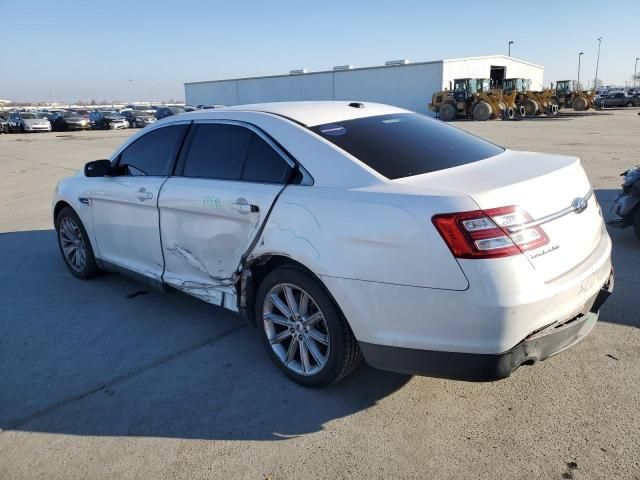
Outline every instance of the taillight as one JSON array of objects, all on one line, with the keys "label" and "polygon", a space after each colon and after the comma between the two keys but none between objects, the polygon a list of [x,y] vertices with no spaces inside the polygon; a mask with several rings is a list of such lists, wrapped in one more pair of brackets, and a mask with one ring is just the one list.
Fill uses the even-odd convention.
[{"label": "taillight", "polygon": [[528,214],[518,207],[513,206],[492,209],[437,215],[432,218],[434,224],[455,257],[473,259],[502,257],[519,254],[547,244],[549,240],[543,228],[536,226],[517,230],[513,233],[509,233],[508,228],[520,226],[532,220]]}]

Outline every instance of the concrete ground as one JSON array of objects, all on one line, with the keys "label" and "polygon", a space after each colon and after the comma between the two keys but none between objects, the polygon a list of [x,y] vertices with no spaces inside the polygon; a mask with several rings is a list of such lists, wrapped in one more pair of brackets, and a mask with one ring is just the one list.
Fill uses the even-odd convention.
[{"label": "concrete ground", "polygon": [[[640,244],[629,230],[612,230],[617,287],[592,334],[572,349],[535,366],[521,368],[510,378],[496,383],[470,383],[387,373],[364,366],[344,382],[324,390],[310,390],[291,383],[271,364],[252,330],[234,315],[180,294],[165,295],[119,275],[105,275],[86,283],[68,274],[58,253],[50,215],[51,196],[57,180],[81,168],[86,161],[105,157],[131,131],[0,135],[0,233],[0,326],[0,479],[21,478],[188,478],[477,478],[640,479]],[[580,155],[606,213],[615,197],[622,170],[640,162],[640,118],[634,109],[518,122],[456,122],[457,126],[512,148]]]}]

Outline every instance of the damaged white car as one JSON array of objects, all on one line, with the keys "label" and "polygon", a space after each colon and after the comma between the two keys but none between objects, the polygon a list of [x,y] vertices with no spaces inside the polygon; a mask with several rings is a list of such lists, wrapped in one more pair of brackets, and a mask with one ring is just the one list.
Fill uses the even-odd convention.
[{"label": "damaged white car", "polygon": [[578,158],[510,151],[426,116],[385,105],[355,102],[293,102],[231,107],[188,113],[163,119],[132,136],[108,159],[88,163],[83,172],[61,181],[56,189],[52,212],[62,255],[72,274],[87,279],[102,269],[128,273],[166,289],[176,289],[216,305],[243,313],[258,328],[269,356],[291,378],[305,385],[322,386],[338,381],[356,368],[362,357],[372,366],[395,371],[466,379],[487,380],[507,377],[522,364],[542,360],[577,343],[593,329],[600,306],[612,289],[611,246],[596,199]]}]

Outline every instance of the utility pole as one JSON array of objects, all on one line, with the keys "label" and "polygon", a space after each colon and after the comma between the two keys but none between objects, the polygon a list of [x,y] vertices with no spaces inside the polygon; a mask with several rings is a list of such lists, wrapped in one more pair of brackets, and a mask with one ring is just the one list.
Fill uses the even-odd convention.
[{"label": "utility pole", "polygon": [[511,40],[511,41],[508,42],[508,55],[510,58],[511,54],[511,45],[515,43],[515,42]]},{"label": "utility pole", "polygon": [[601,45],[602,37],[598,37],[597,39],[598,43],[598,47],[596,65],[595,75],[594,82],[594,90],[597,89],[598,69],[599,65],[600,49]]},{"label": "utility pole", "polygon": [[638,59],[639,61],[640,59],[640,57],[636,57],[635,61],[634,74],[634,87],[636,86],[637,72]]},{"label": "utility pole", "polygon": [[581,90],[580,85],[580,73],[581,61],[581,57],[584,53],[585,52],[580,52],[578,56],[578,68],[577,81],[576,90]]}]

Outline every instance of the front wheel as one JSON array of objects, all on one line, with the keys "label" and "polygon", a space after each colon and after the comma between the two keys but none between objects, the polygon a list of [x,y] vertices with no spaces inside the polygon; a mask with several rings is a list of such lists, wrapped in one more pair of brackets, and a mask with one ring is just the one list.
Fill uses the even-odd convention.
[{"label": "front wheel", "polygon": [[59,247],[65,263],[73,275],[79,278],[86,279],[93,277],[98,271],[98,269],[89,239],[80,219],[74,210],[69,207],[65,207],[60,212],[56,218],[56,229]]},{"label": "front wheel", "polygon": [[255,305],[256,321],[261,339],[269,355],[274,362],[285,374],[298,383],[313,387],[323,387],[337,382],[355,370],[361,361],[362,355],[357,342],[347,323],[338,308],[317,280],[302,270],[291,267],[280,267],[271,272],[262,282],[257,292]]}]

